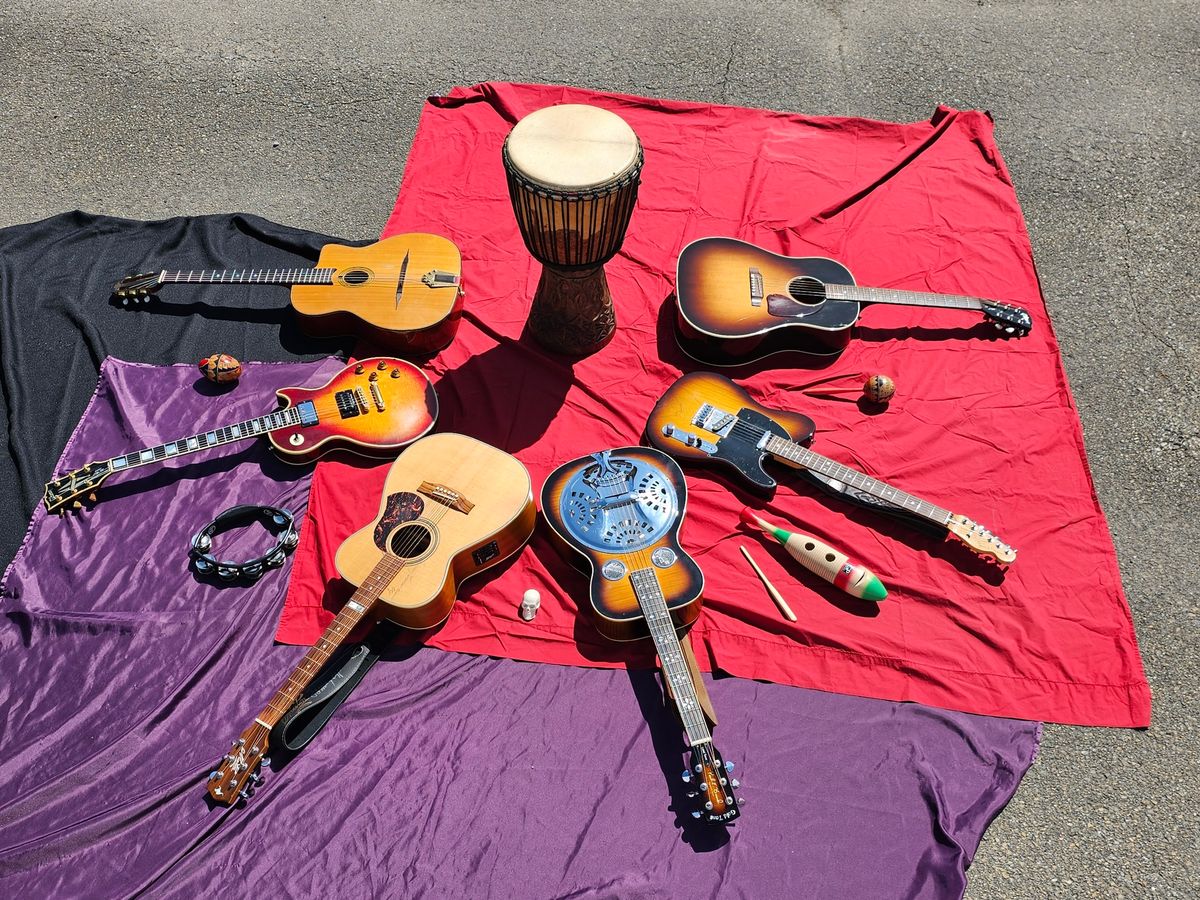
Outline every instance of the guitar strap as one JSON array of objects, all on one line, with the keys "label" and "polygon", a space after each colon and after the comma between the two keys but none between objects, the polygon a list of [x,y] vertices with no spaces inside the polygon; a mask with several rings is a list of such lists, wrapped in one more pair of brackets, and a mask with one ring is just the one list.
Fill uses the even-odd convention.
[{"label": "guitar strap", "polygon": [[882,501],[873,495],[857,490],[849,485],[808,469],[802,469],[798,473],[825,493],[866,509],[891,516],[924,533],[934,536],[945,536],[946,529],[902,507]]},{"label": "guitar strap", "polygon": [[363,642],[340,650],[330,661],[301,697],[281,718],[272,733],[272,738],[288,751],[296,752],[308,744],[325,725],[336,710],[349,695],[395,638],[399,631],[399,626],[384,620],[378,623]]}]

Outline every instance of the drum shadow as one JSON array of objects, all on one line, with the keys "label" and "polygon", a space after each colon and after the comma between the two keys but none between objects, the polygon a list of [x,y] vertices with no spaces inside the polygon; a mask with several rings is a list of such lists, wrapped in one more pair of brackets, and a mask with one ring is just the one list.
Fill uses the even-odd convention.
[{"label": "drum shadow", "polygon": [[574,381],[574,372],[571,360],[543,349],[526,333],[518,340],[492,335],[500,342],[488,351],[473,356],[460,366],[445,373],[436,384],[440,408],[438,430],[466,434],[511,453],[530,447],[540,439],[559,412]]},{"label": "drum shadow", "polygon": [[696,359],[686,353],[679,342],[678,328],[676,322],[676,297],[672,291],[661,303],[656,324],[656,334],[659,356],[661,360],[678,368],[685,374],[695,371],[716,371],[730,379],[746,378],[765,371],[783,368],[818,371],[828,368],[839,360],[841,354],[817,355],[791,350],[772,354],[756,359],[747,359],[732,365],[720,365]]},{"label": "drum shadow", "polygon": [[730,840],[728,825],[708,823],[694,817],[691,812],[698,809],[698,799],[686,796],[696,782],[690,785],[682,780],[682,774],[688,765],[689,748],[684,738],[683,728],[674,712],[674,705],[666,696],[656,672],[652,669],[640,669],[627,666],[626,673],[643,717],[647,724],[656,756],[668,790],[670,799],[669,810],[675,814],[675,827],[681,830],[681,840],[696,853],[709,853],[724,847]]}]

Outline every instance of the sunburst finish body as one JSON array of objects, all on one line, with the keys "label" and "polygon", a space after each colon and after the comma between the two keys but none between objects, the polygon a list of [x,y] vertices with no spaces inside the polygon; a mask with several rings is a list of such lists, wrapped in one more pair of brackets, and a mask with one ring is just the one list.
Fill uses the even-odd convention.
[{"label": "sunburst finish body", "polygon": [[[286,388],[276,392],[287,406],[298,406],[304,401],[313,400],[321,419],[316,425],[284,428],[271,432],[268,437],[275,450],[288,462],[307,463],[334,449],[341,448],[363,455],[379,458],[392,458],[403,447],[432,429],[438,413],[438,402],[433,386],[420,369],[408,362],[388,357],[372,357],[345,368],[324,385],[314,389]],[[343,390],[358,394],[366,401],[365,412],[349,417],[339,416],[336,395]],[[379,409],[376,394],[384,407]]]},{"label": "sunburst finish body", "polygon": [[569,492],[573,477],[596,462],[591,455],[565,464],[549,475],[541,493],[542,510],[560,549],[570,554],[572,562],[589,573],[589,598],[595,626],[606,638],[619,641],[636,640],[650,636],[629,577],[610,579],[602,575],[607,563],[617,562],[629,570],[652,566],[651,560],[656,550],[667,549],[677,557],[672,565],[653,568],[677,629],[689,626],[699,616],[702,604],[703,574],[693,559],[684,552],[679,543],[679,531],[686,505],[686,484],[682,471],[675,462],[657,451],[640,447],[627,447],[611,451],[612,456],[656,469],[670,484],[679,500],[678,514],[669,528],[656,540],[635,552],[622,552],[618,546],[603,550],[588,546],[574,535],[563,514],[564,492]]}]

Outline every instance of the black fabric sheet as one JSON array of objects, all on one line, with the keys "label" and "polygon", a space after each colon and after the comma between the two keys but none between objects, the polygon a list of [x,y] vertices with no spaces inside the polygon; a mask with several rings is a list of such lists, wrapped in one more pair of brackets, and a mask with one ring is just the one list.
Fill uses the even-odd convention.
[{"label": "black fabric sheet", "polygon": [[279,225],[251,215],[227,214],[146,222],[92,215],[76,210],[35,223],[0,229],[0,412],[7,432],[0,458],[0,495],[8,500],[0,525],[0,567],[7,565],[19,545],[31,513],[96,384],[101,361],[107,356],[158,364],[197,361],[213,352],[227,352],[242,360],[283,361],[346,352],[350,339],[315,340],[301,333],[290,309],[288,288],[270,285],[165,285],[149,305],[126,308],[111,297],[112,287],[124,276],[145,271],[313,266],[324,243],[358,243]]}]

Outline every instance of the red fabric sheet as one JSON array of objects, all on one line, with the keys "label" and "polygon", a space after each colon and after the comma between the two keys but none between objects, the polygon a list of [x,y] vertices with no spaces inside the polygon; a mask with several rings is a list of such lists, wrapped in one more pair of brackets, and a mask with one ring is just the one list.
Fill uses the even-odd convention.
[{"label": "red fabric sheet", "polygon": [[[737,237],[791,256],[831,256],[847,265],[861,284],[1009,299],[1030,309],[1036,325],[1027,339],[995,342],[970,313],[870,306],[846,352],[824,370],[754,368],[740,381],[765,405],[803,410],[819,423],[813,449],[987,525],[1020,552],[1004,576],[959,548],[820,495],[786,472],[767,512],[854,554],[889,586],[890,598],[870,610],[791,564],[781,549],[738,529],[738,510],[747,498],[704,470],[688,469],[689,509],[681,540],[707,573],[706,610],[692,633],[702,664],[738,676],[982,713],[1069,723],[1137,727],[1149,724],[1150,699],[1109,533],[1086,466],[1081,429],[1040,292],[1023,218],[986,113],[939,108],[930,121],[902,124],[663,101],[559,87],[488,83],[431,99],[423,112],[396,207],[383,234],[425,230],[446,235],[463,249],[466,313],[457,341],[427,366],[441,399],[440,430],[468,433],[514,453],[528,466],[537,488],[556,465],[587,452],[639,442],[651,405],[681,372],[696,368],[674,344],[671,298],[676,255],[687,242],[711,234]],[[641,193],[623,250],[606,268],[620,321],[614,340],[602,351],[575,364],[542,351],[522,330],[540,269],[523,247],[506,191],[499,149],[512,123],[533,110],[559,102],[586,102],[618,112],[639,134],[646,156]],[[448,650],[565,664],[623,666],[631,648],[605,643],[577,612],[586,581],[552,549],[544,524],[514,564],[467,587],[447,623],[425,640]],[[333,554],[343,537],[373,518],[386,467],[324,462],[318,467],[278,639],[299,644],[313,641],[350,592],[335,580]],[[892,375],[899,390],[888,411],[870,416],[855,404],[810,398],[798,388],[825,375],[877,371]],[[746,543],[799,615],[795,624],[783,622],[736,550]],[[521,594],[532,586],[542,592],[542,611],[531,624],[516,616]]]}]

